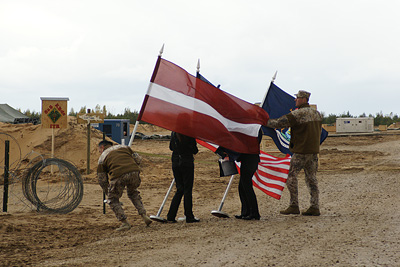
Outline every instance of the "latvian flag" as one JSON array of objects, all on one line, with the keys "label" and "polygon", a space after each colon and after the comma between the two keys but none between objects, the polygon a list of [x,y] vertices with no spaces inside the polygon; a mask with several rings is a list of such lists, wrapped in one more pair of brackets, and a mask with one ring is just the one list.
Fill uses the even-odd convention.
[{"label": "latvian flag", "polygon": [[159,57],[151,79],[150,84],[139,114],[138,121],[143,121],[189,136],[219,145],[237,152],[253,154],[259,153],[258,133],[261,125],[266,125],[269,118],[268,113],[263,109],[227,93],[188,73],[183,69],[173,63]]}]

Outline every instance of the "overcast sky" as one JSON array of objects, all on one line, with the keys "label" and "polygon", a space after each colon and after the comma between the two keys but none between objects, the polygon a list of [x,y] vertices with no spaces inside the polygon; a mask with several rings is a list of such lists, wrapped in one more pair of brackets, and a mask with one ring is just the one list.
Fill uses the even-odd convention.
[{"label": "overcast sky", "polygon": [[198,58],[201,66],[200,73],[215,84],[221,84],[221,89],[251,103],[262,101],[274,73],[278,71],[275,83],[289,94],[294,94],[300,89],[312,92],[310,102],[326,115],[348,113],[357,116],[363,113],[375,115],[380,112],[384,114],[399,114],[400,84],[400,1],[396,0],[291,0],[271,1],[206,0],[198,1],[180,0],[158,1],[115,0],[111,1],[91,0],[25,0],[0,0],[0,102],[22,110],[41,111],[41,97],[69,97],[68,112],[72,107],[76,112],[82,107],[93,108],[98,104],[106,107],[113,114],[122,113],[125,108],[140,110],[160,48],[165,44],[163,56],[195,76]]}]

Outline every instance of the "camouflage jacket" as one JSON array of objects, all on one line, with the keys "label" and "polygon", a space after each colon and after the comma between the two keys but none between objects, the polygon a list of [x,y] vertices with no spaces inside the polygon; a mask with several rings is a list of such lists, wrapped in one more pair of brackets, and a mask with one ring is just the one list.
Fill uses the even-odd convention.
[{"label": "camouflage jacket", "polygon": [[319,153],[320,143],[320,139],[322,127],[322,118],[319,112],[311,107],[308,103],[302,105],[297,109],[277,119],[269,119],[267,126],[273,128],[284,128],[291,127],[290,151],[294,153],[305,154],[314,154]]},{"label": "camouflage jacket", "polygon": [[113,180],[119,177],[124,174],[137,171],[140,171],[138,156],[138,154],[133,152],[130,147],[121,145],[114,145],[104,150],[100,157],[98,161],[97,173],[98,179],[100,185],[103,189],[107,188],[108,183],[108,179]]}]

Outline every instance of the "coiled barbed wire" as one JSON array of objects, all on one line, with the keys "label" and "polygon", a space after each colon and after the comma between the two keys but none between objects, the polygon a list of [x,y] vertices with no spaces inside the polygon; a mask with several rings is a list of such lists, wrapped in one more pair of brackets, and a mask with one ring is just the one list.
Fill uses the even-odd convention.
[{"label": "coiled barbed wire", "polygon": [[70,162],[56,158],[48,158],[38,162],[31,167],[22,181],[23,192],[25,196],[32,204],[36,206],[37,210],[52,213],[58,213],[65,214],[70,212],[76,208],[80,203],[83,197],[83,182],[80,174],[77,168]]},{"label": "coiled barbed wire", "polygon": [[[22,191],[23,195],[29,202],[35,206],[37,211],[52,213],[66,214],[74,210],[80,203],[83,198],[83,183],[81,175],[75,165],[69,161],[57,158],[53,158],[46,154],[40,154],[33,151],[29,153],[21,161],[21,149],[16,139],[9,134],[0,132],[0,139],[3,144],[3,137],[13,142],[12,147],[17,146],[19,152],[18,159],[11,164],[16,166],[13,170],[9,169],[10,178],[9,185],[13,185],[22,184]],[[25,163],[32,154],[39,154],[28,162],[26,169],[20,170],[23,161]],[[4,159],[0,158],[0,169],[5,167],[1,164]],[[20,202],[27,204],[21,197]]]}]

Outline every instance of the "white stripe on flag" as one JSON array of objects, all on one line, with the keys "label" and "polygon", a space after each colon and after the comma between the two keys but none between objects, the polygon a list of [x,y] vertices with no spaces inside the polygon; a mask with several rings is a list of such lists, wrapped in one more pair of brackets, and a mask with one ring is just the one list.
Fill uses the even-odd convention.
[{"label": "white stripe on flag", "polygon": [[268,187],[263,184],[257,179],[256,180],[254,176],[253,175],[253,179],[252,181],[258,185],[258,186],[267,191],[280,195],[282,195],[282,190],[274,188]]},{"label": "white stripe on flag", "polygon": [[277,168],[284,169],[288,170],[289,168],[289,167],[286,162],[263,162],[263,160],[261,160],[261,165],[264,167],[272,167]]},{"label": "white stripe on flag", "polygon": [[281,132],[277,130],[275,130],[279,141],[282,146],[288,149],[289,147],[289,141],[285,139],[281,136]]},{"label": "white stripe on flag", "polygon": [[[261,180],[265,182],[266,183],[273,184],[279,186],[285,187],[286,183],[286,182],[279,181],[269,178],[266,177],[259,174],[259,178],[258,178],[255,176],[253,176],[253,180]],[[284,179],[286,179],[285,177]],[[287,174],[286,175],[287,177]]]},{"label": "white stripe on flag", "polygon": [[223,124],[227,130],[231,132],[238,132],[250,136],[254,137],[258,137],[259,130],[262,125],[256,124],[245,124],[236,122],[228,119],[224,117],[219,113],[211,106],[205,102],[200,100],[183,94],[159,85],[152,82],[152,86],[149,88],[148,95],[150,96],[190,110],[203,114],[210,116],[221,122],[222,126]]},{"label": "white stripe on flag", "polygon": [[[272,175],[279,178],[286,179],[287,179],[287,175],[286,173],[278,172],[270,170],[264,171],[263,169],[259,164],[259,168],[258,169],[270,175]],[[276,183],[277,185],[282,182],[280,181],[276,181]],[[274,181],[276,180],[271,180],[273,179],[267,177],[267,179],[271,179],[269,180]],[[262,174],[259,173],[260,176],[264,176],[266,175]]]}]

